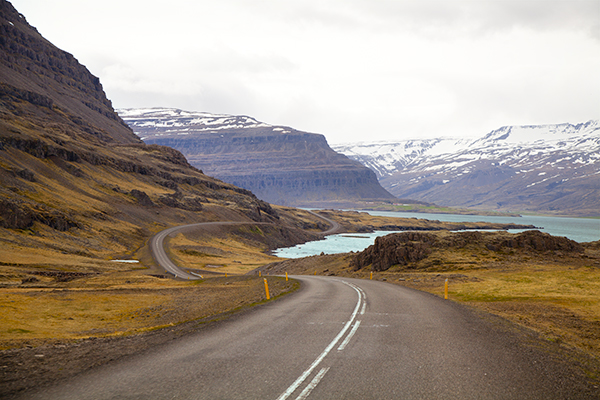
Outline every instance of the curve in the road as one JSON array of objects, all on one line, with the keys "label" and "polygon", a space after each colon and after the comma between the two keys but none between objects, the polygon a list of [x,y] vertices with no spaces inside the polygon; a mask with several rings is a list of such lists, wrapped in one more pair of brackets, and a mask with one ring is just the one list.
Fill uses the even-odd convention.
[{"label": "curve in the road", "polygon": [[[172,274],[176,278],[191,280],[197,280],[202,278],[187,272],[179,267],[170,259],[165,250],[164,245],[164,240],[170,235],[189,230],[199,229],[203,227],[219,225],[242,225],[246,224],[259,225],[272,225],[271,223],[263,222],[229,221],[220,221],[216,222],[207,222],[183,225],[166,229],[158,233],[150,239],[149,246],[153,257],[156,263],[168,273]],[[336,233],[341,230],[340,224],[330,219],[308,210],[310,214],[322,219],[331,225],[329,229],[320,233],[323,235],[328,235]]]}]

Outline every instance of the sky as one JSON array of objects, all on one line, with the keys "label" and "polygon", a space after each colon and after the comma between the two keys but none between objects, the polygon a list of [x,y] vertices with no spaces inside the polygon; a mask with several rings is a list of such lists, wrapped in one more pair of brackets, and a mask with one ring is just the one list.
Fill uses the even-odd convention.
[{"label": "sky", "polygon": [[168,0],[11,0],[12,5],[48,40],[73,55],[99,78],[114,108],[169,107],[192,111],[251,116],[263,122],[324,134],[330,144],[366,141],[385,141],[440,137],[478,137],[503,126],[585,122],[600,117],[600,0]]}]

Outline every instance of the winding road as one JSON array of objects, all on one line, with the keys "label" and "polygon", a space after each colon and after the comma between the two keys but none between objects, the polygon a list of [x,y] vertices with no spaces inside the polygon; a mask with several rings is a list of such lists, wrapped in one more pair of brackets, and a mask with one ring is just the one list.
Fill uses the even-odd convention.
[{"label": "winding road", "polygon": [[[168,236],[182,232],[200,229],[207,226],[228,225],[271,225],[271,223],[259,222],[246,222],[224,221],[218,222],[208,222],[191,224],[178,226],[166,229],[158,233],[150,239],[149,246],[153,257],[157,264],[167,272],[178,278],[189,280],[201,279],[199,276],[192,274],[178,267],[168,256],[164,247],[164,241]],[[340,224],[335,221],[308,210],[307,211],[311,214],[325,221],[330,224],[330,228],[320,234],[324,235],[328,235],[339,232],[341,228]]]},{"label": "winding road", "polygon": [[178,278],[189,280],[194,280],[201,279],[200,277],[189,273],[177,266],[168,256],[164,247],[164,240],[171,235],[187,231],[191,231],[199,229],[203,227],[221,225],[239,225],[250,224],[254,225],[269,224],[271,223],[249,222],[242,222],[226,221],[224,222],[208,222],[184,225],[174,227],[161,231],[151,238],[149,244],[152,255],[157,264],[167,272]]},{"label": "winding road", "polygon": [[[272,301],[224,320],[198,327],[197,332],[136,355],[96,368],[49,388],[23,394],[22,399],[261,399],[286,400],[325,399],[598,399],[599,389],[588,383],[579,371],[556,356],[550,345],[498,318],[478,313],[458,304],[430,294],[378,281],[316,276],[294,276],[303,283],[301,289],[276,301]],[[197,279],[173,264],[164,251],[163,242],[168,235],[188,229],[196,229],[212,224],[239,224],[239,222],[212,222],[170,228],[157,234],[151,241],[151,249],[159,264],[176,276],[187,279]]]},{"label": "winding road", "polygon": [[559,399],[597,398],[597,391],[526,332],[516,330],[498,319],[482,316],[458,304],[432,295],[383,282],[330,277],[296,276],[304,284],[299,291],[219,322],[199,327],[197,332],[148,351],[89,371],[57,386],[23,396],[28,399],[276,399]]}]

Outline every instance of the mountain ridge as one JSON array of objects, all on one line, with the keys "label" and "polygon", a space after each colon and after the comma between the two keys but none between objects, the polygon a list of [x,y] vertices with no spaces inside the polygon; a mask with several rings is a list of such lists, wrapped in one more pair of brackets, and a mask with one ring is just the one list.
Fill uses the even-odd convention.
[{"label": "mountain ridge", "polygon": [[372,143],[358,143],[334,145],[334,149],[364,164],[376,172],[382,185],[397,197],[408,198],[450,206],[519,212],[524,211],[563,215],[595,216],[600,208],[600,120],[591,120],[584,123],[513,126],[505,126],[474,139],[441,138]]},{"label": "mountain ridge", "polygon": [[380,186],[373,172],[361,164],[331,150],[324,135],[299,131],[290,127],[266,124],[251,117],[187,111],[169,108],[151,108],[147,109],[123,109],[117,110],[121,116],[144,142],[170,146],[182,152],[193,165],[210,175],[249,190],[265,201],[282,205],[305,206],[321,206],[332,201],[348,199],[391,199],[395,198]]}]

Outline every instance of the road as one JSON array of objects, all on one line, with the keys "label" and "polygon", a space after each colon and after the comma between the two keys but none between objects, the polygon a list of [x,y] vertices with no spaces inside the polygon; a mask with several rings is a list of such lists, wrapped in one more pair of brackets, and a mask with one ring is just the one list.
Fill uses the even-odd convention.
[{"label": "road", "polygon": [[[246,224],[257,225],[271,225],[271,223],[253,222],[221,221],[217,222],[208,222],[183,225],[174,227],[161,231],[151,238],[149,244],[152,256],[159,266],[169,273],[178,278],[189,280],[201,279],[198,275],[191,274],[176,265],[168,256],[164,247],[164,240],[170,235],[186,231],[191,231],[199,229],[203,227],[219,225],[242,225]],[[330,219],[313,212],[306,210],[311,214],[322,219],[331,225],[329,229],[321,233],[324,235],[328,235],[339,232],[341,228],[340,224]]]},{"label": "road", "polygon": [[330,228],[325,231],[324,231],[320,234],[324,235],[329,235],[341,232],[342,228],[340,224],[337,222],[314,212],[309,210],[304,210],[311,214],[325,221],[330,224]]},{"label": "road", "polygon": [[596,395],[578,378],[527,335],[491,317],[481,317],[459,304],[425,293],[383,282],[330,277],[298,276],[304,285],[299,291],[222,321],[199,328],[197,333],[178,339],[147,352],[94,369],[58,386],[23,396],[29,399],[272,399],[542,399],[592,398]]},{"label": "road", "polygon": [[160,267],[177,278],[193,280],[197,279],[201,279],[199,276],[191,274],[176,265],[168,256],[164,247],[164,240],[170,235],[187,231],[191,231],[199,229],[203,227],[219,225],[242,225],[246,224],[257,225],[271,225],[271,223],[251,222],[221,221],[219,222],[208,222],[184,225],[174,227],[161,231],[151,238],[149,243],[150,249],[154,259]]}]

